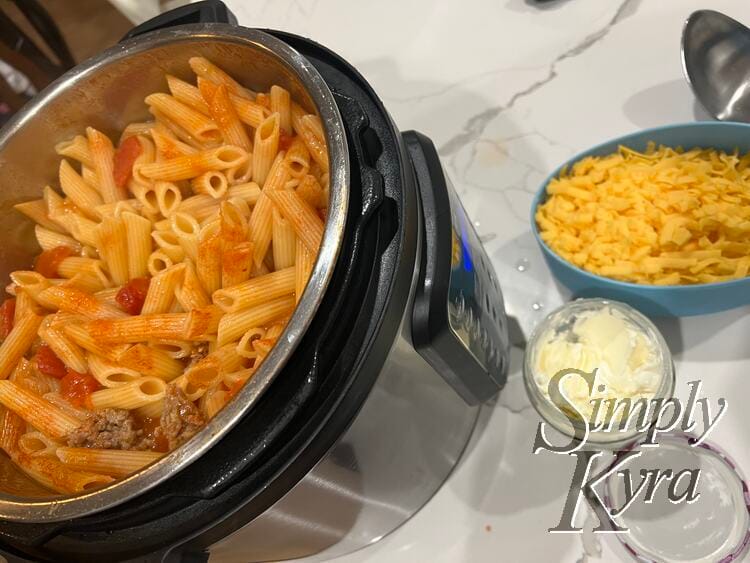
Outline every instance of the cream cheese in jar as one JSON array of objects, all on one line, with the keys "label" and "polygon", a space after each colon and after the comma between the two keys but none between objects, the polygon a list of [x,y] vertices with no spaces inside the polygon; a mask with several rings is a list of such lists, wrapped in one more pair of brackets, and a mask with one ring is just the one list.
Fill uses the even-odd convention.
[{"label": "cream cheese in jar", "polygon": [[592,425],[610,422],[608,415],[613,412],[612,423],[619,422],[626,411],[623,403],[629,399],[633,405],[640,399],[649,400],[671,394],[674,382],[670,353],[660,333],[648,319],[625,304],[601,299],[581,299],[568,304],[554,312],[540,325],[529,343],[526,351],[525,374],[530,397],[541,415],[559,429],[565,431],[552,418],[561,414],[550,398],[549,387],[551,379],[562,370],[572,369],[587,373],[596,372],[593,390],[581,376],[569,375],[560,380],[560,389],[569,403]]}]

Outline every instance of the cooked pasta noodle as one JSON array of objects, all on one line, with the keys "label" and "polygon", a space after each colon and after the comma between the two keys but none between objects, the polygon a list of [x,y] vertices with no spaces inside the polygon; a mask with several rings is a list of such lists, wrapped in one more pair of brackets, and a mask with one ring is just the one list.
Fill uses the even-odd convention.
[{"label": "cooked pasta noodle", "polygon": [[[6,290],[16,301],[0,308],[2,325],[9,328],[0,345],[0,446],[20,469],[44,487],[62,493],[80,493],[139,471],[185,441],[227,404],[258,369],[282,333],[308,281],[322,239],[327,200],[327,153],[322,122],[292,100],[288,90],[273,84],[268,92],[255,94],[203,57],[188,60],[196,76],[195,82],[167,75],[168,92],[155,92],[144,99],[154,120],[128,124],[117,140],[90,126],[54,148],[60,158],[56,186],[40,186],[43,197],[14,205],[17,210],[35,223],[35,237],[42,251],[32,271],[13,271]],[[190,432],[170,430],[168,421],[186,415]]]}]

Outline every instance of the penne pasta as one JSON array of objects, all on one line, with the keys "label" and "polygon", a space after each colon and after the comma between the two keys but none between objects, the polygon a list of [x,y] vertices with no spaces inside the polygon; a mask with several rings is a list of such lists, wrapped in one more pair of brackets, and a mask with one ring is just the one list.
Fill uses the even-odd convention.
[{"label": "penne pasta", "polygon": [[60,445],[60,443],[46,436],[42,432],[35,431],[25,433],[20,436],[17,443],[18,449],[21,453],[34,457],[47,456],[54,456],[56,450]]},{"label": "penne pasta", "polygon": [[73,252],[80,253],[82,249],[82,245],[73,238],[67,235],[59,233],[58,231],[48,229],[38,224],[35,228],[35,235],[38,243],[42,250],[51,250],[60,246],[65,246],[72,249]]},{"label": "penne pasta", "polygon": [[96,217],[95,208],[99,205],[103,203],[102,198],[96,189],[92,188],[72,167],[66,160],[62,160],[59,169],[59,178],[62,191],[80,210],[90,217]]},{"label": "penne pasta", "polygon": [[191,68],[199,77],[212,82],[218,85],[224,84],[228,91],[243,98],[254,99],[254,92],[242,86],[221,69],[203,57],[191,57],[188,62]]},{"label": "penne pasta", "polygon": [[65,365],[71,369],[80,373],[86,373],[88,370],[88,365],[84,351],[74,342],[65,335],[63,331],[53,327],[52,318],[48,317],[40,326],[39,331],[39,336],[52,350]]},{"label": "penne pasta", "polygon": [[98,187],[104,202],[111,202],[126,198],[126,196],[117,186],[114,179],[114,148],[112,142],[108,137],[92,127],[88,127],[86,131],[88,140],[89,148],[91,154],[92,166],[96,173],[98,181]]},{"label": "penne pasta", "polygon": [[287,190],[276,190],[268,192],[268,196],[273,202],[284,217],[292,226],[297,236],[313,254],[317,254],[323,235],[323,222],[312,207],[308,204],[295,192]]},{"label": "penne pasta", "polygon": [[185,379],[191,384],[196,387],[208,388],[220,382],[224,374],[238,370],[242,365],[242,359],[237,353],[234,345],[229,345],[218,348],[200,360],[187,370],[184,375]]},{"label": "penne pasta", "polygon": [[139,202],[146,213],[153,215],[160,213],[157,195],[154,184],[151,179],[146,179],[147,183],[142,184],[138,183],[131,183],[130,189],[138,202]]},{"label": "penne pasta", "polygon": [[61,233],[62,227],[56,222],[50,219],[48,212],[47,202],[43,199],[39,199],[31,201],[15,204],[14,209],[22,213],[36,223],[38,228],[42,228],[54,232]]},{"label": "penne pasta", "polygon": [[292,296],[284,296],[235,312],[224,315],[219,322],[217,337],[217,346],[223,346],[237,340],[252,327],[263,325],[271,321],[290,314],[294,310],[295,301]]},{"label": "penne pasta", "polygon": [[273,242],[272,250],[275,268],[279,270],[289,268],[295,265],[296,247],[296,236],[294,230],[286,219],[283,218],[276,208],[273,212],[272,230]]},{"label": "penne pasta", "polygon": [[91,336],[94,340],[104,343],[129,343],[144,342],[153,338],[162,339],[183,339],[185,332],[185,326],[189,313],[167,313],[165,314],[143,315],[119,319],[111,319],[90,321],[81,325]]},{"label": "penne pasta", "polygon": [[141,312],[144,315],[169,312],[175,299],[175,290],[182,282],[184,276],[185,264],[177,264],[166,269],[155,275],[151,280],[149,287]]},{"label": "penne pasta", "polygon": [[80,425],[79,421],[54,405],[48,402],[41,397],[25,389],[12,381],[4,380],[0,382],[0,403],[8,409],[14,412],[24,420],[31,425],[52,438],[63,439]]},{"label": "penne pasta", "polygon": [[254,142],[254,149],[252,155],[252,173],[253,181],[261,185],[265,182],[274,160],[279,150],[280,122],[279,115],[274,113],[261,123],[255,131]]},{"label": "penne pasta", "polygon": [[252,327],[243,334],[236,347],[237,354],[244,358],[249,359],[253,359],[257,357],[257,353],[254,348],[253,343],[256,340],[264,338],[266,334],[265,330],[259,327]]},{"label": "penne pasta", "polygon": [[58,155],[71,158],[90,168],[94,168],[94,162],[89,147],[88,139],[81,135],[77,135],[71,139],[55,144],[55,151]]},{"label": "penne pasta", "polygon": [[47,488],[62,494],[78,494],[107,484],[113,481],[112,477],[89,472],[70,469],[64,465],[57,459],[46,457],[34,457],[18,453],[12,458],[20,469]]},{"label": "penne pasta", "polygon": [[222,279],[221,258],[222,240],[220,236],[220,226],[219,222],[212,222],[202,228],[199,237],[196,265],[196,272],[201,283],[206,292],[210,294],[220,288]]},{"label": "penne pasta", "polygon": [[24,420],[14,412],[4,407],[0,408],[0,446],[8,455],[12,456],[16,453],[18,440],[25,430],[26,424]]},{"label": "penne pasta", "polygon": [[186,256],[194,262],[197,258],[198,252],[199,236],[201,228],[196,219],[188,213],[180,211],[173,214],[170,219],[171,230],[176,234]]},{"label": "penne pasta", "polygon": [[204,307],[210,304],[210,300],[203,287],[191,262],[187,259],[185,265],[185,271],[182,286],[176,288],[175,293],[177,299],[181,306],[187,311]]},{"label": "penne pasta", "polygon": [[171,130],[161,123],[157,123],[150,131],[155,147],[157,160],[161,161],[194,154],[198,152],[198,149],[178,139]]},{"label": "penne pasta", "polygon": [[91,415],[89,411],[74,406],[57,392],[51,392],[44,394],[42,398],[46,401],[52,404],[80,422],[83,422],[90,418]]},{"label": "penne pasta", "polygon": [[127,317],[126,313],[119,309],[112,307],[101,302],[93,295],[76,288],[61,286],[50,286],[42,292],[40,297],[46,303],[53,304],[55,309],[78,315],[90,319],[113,319]]},{"label": "penne pasta", "polygon": [[151,236],[161,252],[167,255],[173,263],[179,263],[184,259],[185,254],[177,236],[173,231],[169,230],[163,231],[152,231]]},{"label": "penne pasta", "polygon": [[150,129],[153,128],[155,123],[152,121],[148,121],[146,122],[136,122],[128,124],[124,129],[120,137],[120,144],[127,138],[133,136],[138,136],[143,137],[149,134]]},{"label": "penne pasta", "polygon": [[249,241],[246,241],[234,244],[228,248],[222,250],[221,261],[221,288],[227,288],[234,287],[248,280],[252,269],[254,249],[254,244]]},{"label": "penne pasta", "polygon": [[231,398],[227,392],[218,387],[220,386],[216,385],[208,390],[206,392],[199,400],[199,406],[206,417],[210,419],[220,411],[228,401]]},{"label": "penne pasta", "polygon": [[174,183],[158,181],[154,183],[154,191],[156,195],[156,201],[159,212],[165,217],[169,217],[177,211],[182,201],[182,195],[179,189]]},{"label": "penne pasta", "polygon": [[194,192],[207,195],[216,200],[222,198],[227,194],[228,186],[228,182],[227,178],[222,172],[213,170],[204,173],[194,179],[191,183]]},{"label": "penne pasta", "polygon": [[[153,377],[142,377],[121,385],[93,392],[89,397],[90,401],[94,409],[115,408],[132,410],[150,403],[163,399],[166,391],[166,384],[163,380]],[[3,396],[0,392],[0,401]]]},{"label": "penne pasta", "polygon": [[88,369],[95,379],[105,388],[113,388],[125,385],[141,378],[141,374],[133,369],[124,366],[118,365],[120,362],[119,357],[117,364],[94,354],[89,354],[87,358],[88,362]]},{"label": "penne pasta", "polygon": [[245,282],[230,288],[224,288],[217,291],[213,294],[213,302],[224,311],[228,313],[234,313],[280,297],[293,294],[295,290],[296,270],[293,266],[275,272],[253,278]]},{"label": "penne pasta", "polygon": [[251,368],[243,369],[233,372],[225,374],[223,378],[223,383],[229,390],[241,388],[250,379],[257,369],[258,365],[255,365]]},{"label": "penne pasta", "polygon": [[[151,235],[152,224],[149,220],[133,212],[124,212],[120,218],[126,233],[127,271],[128,279],[144,277],[148,274],[148,261],[152,250]],[[114,280],[118,283],[125,283],[118,280]]]},{"label": "penne pasta", "polygon": [[225,312],[215,305],[208,305],[204,307],[192,309],[188,314],[185,331],[185,339],[198,341],[210,339],[216,335],[221,319]]},{"label": "penne pasta", "polygon": [[59,460],[66,466],[74,469],[91,471],[116,477],[124,477],[140,470],[161,458],[164,454],[148,451],[124,451],[104,449],[64,447],[58,447],[55,452]]},{"label": "penne pasta", "polygon": [[[189,357],[192,351],[192,344],[186,341],[171,340],[156,340],[152,341],[149,341],[148,346],[156,351],[165,353],[169,357],[177,359]],[[147,374],[151,376],[155,374]]]},{"label": "penne pasta", "polygon": [[141,173],[147,178],[172,182],[194,178],[207,171],[214,170],[223,170],[242,164],[248,157],[248,153],[240,147],[229,145],[204,150],[192,155],[180,156],[171,159],[144,165],[141,169]]},{"label": "penne pasta", "polygon": [[0,346],[0,380],[6,379],[10,374],[18,362],[28,350],[31,345],[37,336],[38,329],[41,324],[43,317],[31,311],[28,315],[21,319],[19,323],[15,324],[5,339]]},{"label": "penne pasta", "polygon": [[[148,345],[144,344],[134,344],[118,356],[117,363],[142,375],[156,377],[165,381],[169,381],[180,375],[184,370],[184,365],[168,352],[153,344]],[[182,346],[176,345],[171,348],[177,349],[184,354]]]},{"label": "penne pasta", "polygon": [[247,183],[239,184],[230,186],[227,191],[227,196],[230,198],[238,198],[244,200],[250,205],[255,205],[260,197],[261,189],[256,182],[249,182]]},{"label": "penne pasta", "polygon": [[314,265],[315,256],[304,244],[298,237],[296,241],[295,266],[295,296],[297,303],[301,298],[310,276]]},{"label": "penne pasta", "polygon": [[28,292],[21,288],[19,288],[16,292],[14,317],[13,324],[17,324],[26,316],[33,313],[35,314],[39,314],[40,310],[38,305],[31,297]]},{"label": "penne pasta", "polygon": [[277,85],[272,85],[269,93],[270,105],[270,112],[279,114],[279,121],[280,129],[287,135],[292,135],[291,112],[291,98],[289,92],[285,89]]},{"label": "penne pasta", "polygon": [[97,244],[95,245],[106,264],[114,284],[123,285],[129,280],[129,268],[127,228],[123,218],[111,217],[105,217],[96,229]]},{"label": "penne pasta", "polygon": [[174,262],[168,254],[160,250],[152,252],[148,259],[147,265],[148,271],[151,276],[156,276],[161,272],[166,270],[173,266]]},{"label": "penne pasta", "polygon": [[253,128],[257,128],[271,113],[269,109],[252,100],[237,95],[230,92],[229,96],[240,120],[247,125]]},{"label": "penne pasta", "polygon": [[248,182],[252,179],[252,157],[249,157],[247,160],[235,166],[226,169],[224,173],[230,186],[231,186]]},{"label": "penne pasta", "polygon": [[[281,336],[310,277],[323,233],[328,201],[328,159],[321,119],[290,99],[290,92],[278,85],[256,95],[203,57],[188,60],[197,77],[192,83],[167,74],[168,91],[153,93],[144,98],[153,120],[130,123],[121,132],[117,150],[108,136],[92,127],[56,146],[61,193],[44,185],[41,198],[14,206],[34,223],[36,241],[47,254],[34,265],[39,271],[13,271],[5,291],[15,298],[5,305],[8,335],[0,344],[0,446],[16,467],[43,487],[65,494],[85,492],[141,470],[164,454],[136,449],[162,447],[162,437],[173,450],[225,406],[258,369]],[[108,432],[115,419],[136,430],[135,441],[119,444],[91,432]],[[177,414],[185,420],[184,434],[172,424]],[[730,274],[748,269],[750,260],[743,261]]]},{"label": "penne pasta", "polygon": [[117,361],[118,357],[126,350],[127,346],[123,344],[121,345],[111,345],[100,342],[90,333],[88,329],[81,324],[67,324],[62,326],[63,332],[75,343],[87,351],[112,361]]},{"label": "penne pasta", "polygon": [[185,199],[178,208],[179,212],[192,216],[197,221],[202,221],[217,214],[219,208],[220,202],[209,195],[203,194],[198,194]]},{"label": "penne pasta", "polygon": [[157,110],[167,118],[201,143],[215,143],[221,141],[221,134],[217,125],[212,119],[171,96],[161,93],[157,93],[146,96],[145,101],[148,105]]},{"label": "penne pasta", "polygon": [[304,142],[312,158],[316,162],[323,172],[327,172],[329,167],[328,157],[322,125],[319,118],[313,115],[304,115],[299,119],[298,124],[294,126],[296,132]]},{"label": "penne pasta", "polygon": [[169,89],[173,97],[184,104],[187,105],[205,115],[209,116],[209,109],[207,104],[198,87],[192,85],[172,75],[167,74],[166,78]]},{"label": "penne pasta", "polygon": [[308,149],[301,139],[296,137],[286,152],[285,163],[289,171],[289,175],[293,178],[300,179],[307,175],[310,168],[310,157]]},{"label": "penne pasta", "polygon": [[302,178],[296,189],[296,193],[310,206],[317,209],[325,208],[328,203],[326,194],[318,181],[313,175],[308,174]]},{"label": "penne pasta", "polygon": [[218,126],[225,143],[241,147],[249,152],[252,148],[248,135],[231,101],[225,84],[216,85],[209,81],[199,78],[198,87],[201,95],[206,103],[211,117]]}]

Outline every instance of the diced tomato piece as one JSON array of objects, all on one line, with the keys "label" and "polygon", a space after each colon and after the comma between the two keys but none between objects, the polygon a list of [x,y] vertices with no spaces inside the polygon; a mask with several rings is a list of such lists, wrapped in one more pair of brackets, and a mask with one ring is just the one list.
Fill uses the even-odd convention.
[{"label": "diced tomato piece", "polygon": [[7,298],[0,307],[0,339],[5,339],[11,331],[14,325],[15,307],[16,302],[15,298]]},{"label": "diced tomato piece", "polygon": [[83,374],[68,368],[67,373],[61,380],[61,395],[72,404],[79,407],[91,407],[89,398],[91,394],[101,388],[99,382],[89,374]]},{"label": "diced tomato piece", "polygon": [[122,310],[132,315],[137,315],[141,313],[148,291],[150,280],[146,278],[133,278],[120,289],[116,295],[115,299]]},{"label": "diced tomato piece", "polygon": [[284,150],[284,151],[288,150],[292,143],[294,137],[287,134],[281,130],[279,138],[279,144],[278,146],[279,150]]},{"label": "diced tomato piece", "polygon": [[42,344],[37,351],[36,357],[37,367],[39,371],[54,378],[61,379],[66,376],[66,366],[49,346]]},{"label": "diced tomato piece", "polygon": [[133,164],[142,151],[141,143],[136,136],[130,136],[123,141],[117,149],[114,156],[113,173],[115,183],[120,190],[124,189],[132,174]]},{"label": "diced tomato piece", "polygon": [[43,251],[37,258],[34,266],[35,271],[47,278],[55,278],[59,277],[58,269],[61,262],[74,254],[73,249],[67,246],[59,246],[48,250]]}]

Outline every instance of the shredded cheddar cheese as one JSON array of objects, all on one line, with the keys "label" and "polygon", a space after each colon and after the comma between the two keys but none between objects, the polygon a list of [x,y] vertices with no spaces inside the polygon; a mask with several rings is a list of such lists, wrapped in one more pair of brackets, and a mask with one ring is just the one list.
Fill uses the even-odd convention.
[{"label": "shredded cheddar cheese", "polygon": [[547,185],[547,201],[537,208],[536,219],[542,239],[553,251],[566,260],[592,273],[620,280],[644,284],[667,285],[709,283],[746,277],[750,269],[750,153],[741,156],[737,150],[730,154],[715,150],[671,148],[650,143],[644,154],[622,146],[615,155],[583,158]]}]

